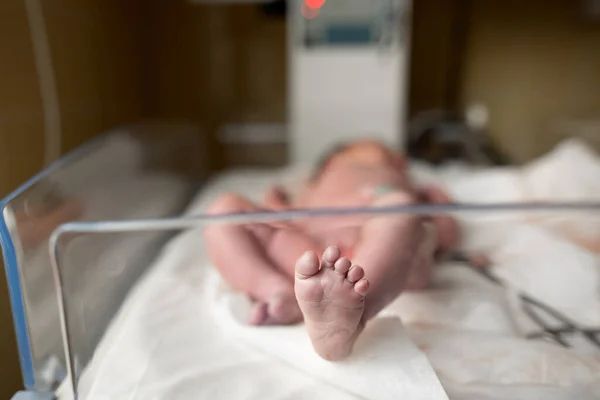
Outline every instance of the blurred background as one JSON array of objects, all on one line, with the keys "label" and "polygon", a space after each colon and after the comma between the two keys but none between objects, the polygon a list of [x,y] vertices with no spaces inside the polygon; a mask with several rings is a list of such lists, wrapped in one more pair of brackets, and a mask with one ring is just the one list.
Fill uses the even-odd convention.
[{"label": "blurred background", "polygon": [[[190,121],[199,126],[209,150],[211,171],[216,172],[232,166],[278,166],[288,163],[286,128],[289,101],[287,33],[285,4],[209,4],[179,0],[62,0],[39,1],[2,0],[0,8],[0,195],[5,196],[50,162],[106,130],[147,120]],[[600,150],[600,2],[592,0],[414,0],[409,40],[409,72],[406,81],[406,122],[410,129],[425,119],[433,131],[457,123],[486,132],[495,162],[524,163],[545,153],[566,136],[583,136],[590,145]],[[3,281],[0,285],[0,346],[4,374],[0,387],[0,398],[8,398],[22,386],[6,285]],[[416,143],[412,149],[426,159],[432,154]]]}]

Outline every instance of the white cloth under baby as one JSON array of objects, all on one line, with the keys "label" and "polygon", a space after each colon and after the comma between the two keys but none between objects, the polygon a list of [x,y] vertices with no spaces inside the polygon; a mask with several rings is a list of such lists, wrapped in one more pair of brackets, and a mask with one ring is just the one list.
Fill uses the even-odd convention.
[{"label": "white cloth under baby", "polygon": [[[303,325],[280,327],[250,327],[241,322],[248,311],[250,305],[246,297],[232,293],[224,285],[217,283],[208,286],[215,289],[213,315],[216,322],[226,332],[233,335],[250,346],[309,375],[319,379],[324,383],[364,399],[371,400],[390,400],[403,399],[426,400],[444,400],[448,398],[426,356],[418,349],[407,335],[398,316],[382,316],[372,320],[359,339],[350,358],[342,362],[333,363],[323,360],[314,352],[305,329]],[[213,274],[213,279],[220,279]]]},{"label": "white cloth under baby", "polygon": [[[224,292],[214,288],[216,279],[202,245],[202,236],[197,232],[190,232],[173,239],[129,296],[82,375],[80,399],[173,400],[199,398],[280,400],[316,398],[334,400],[354,400],[360,396],[347,392],[356,374],[345,373],[334,388],[325,377],[316,367],[305,373],[294,363],[293,354],[280,352],[281,344],[269,333],[251,331],[245,338],[236,319],[227,320],[226,304],[216,302]],[[522,335],[530,332],[527,326],[513,319],[518,308],[506,304],[504,291],[463,266],[456,265],[437,269],[435,290],[419,293],[404,293],[387,311],[400,313],[407,330],[434,367],[450,398],[463,400],[538,399],[598,399],[600,392],[600,369],[597,356],[579,353],[541,342],[522,339]],[[582,256],[576,246],[559,244],[561,237],[540,238],[542,228],[534,228],[501,213],[463,218],[467,249],[493,252],[498,275],[564,313],[574,310],[573,319],[593,325],[590,315],[597,305],[598,266],[594,263],[595,255]],[[519,171],[485,171],[465,175],[464,179],[441,180],[451,193],[463,201],[516,201],[520,195]],[[256,200],[268,185],[286,175],[286,171],[240,171],[228,174],[207,187],[188,212],[200,215],[213,198],[234,189]],[[382,392],[376,383],[369,382],[370,396],[376,398]],[[358,373],[367,374],[381,372],[374,365]],[[409,394],[395,398],[420,398]],[[406,368],[404,359],[399,365]]]}]

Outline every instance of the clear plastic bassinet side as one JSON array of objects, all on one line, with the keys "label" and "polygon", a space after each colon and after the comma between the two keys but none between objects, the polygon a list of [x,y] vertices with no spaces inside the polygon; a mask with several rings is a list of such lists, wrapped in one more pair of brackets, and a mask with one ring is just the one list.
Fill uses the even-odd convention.
[{"label": "clear plastic bassinet side", "polygon": [[[539,339],[557,342],[566,348],[569,344],[559,342],[590,331],[579,331],[555,308],[528,295],[477,262],[475,250],[499,244],[501,249],[506,238],[514,244],[525,240],[527,247],[541,240],[546,254],[534,259],[536,266],[552,267],[552,257],[569,269],[574,259],[558,256],[566,250],[552,235],[547,237],[534,229],[515,229],[515,220],[525,215],[564,217],[588,216],[600,210],[599,203],[527,203],[395,204],[384,207],[291,209],[274,212],[261,210],[230,213],[217,209],[213,197],[224,199],[231,196],[219,196],[224,186],[208,184],[180,217],[170,218],[67,223],[54,231],[50,245],[52,263],[66,341],[69,390],[83,398],[170,398],[174,392],[182,398],[217,398],[235,384],[247,396],[244,380],[251,376],[253,388],[278,381],[271,364],[260,364],[253,351],[246,353],[247,346],[267,355],[266,360],[284,359],[300,371],[323,378],[318,363],[303,364],[301,355],[311,350],[302,341],[291,343],[299,338],[285,329],[273,331],[247,329],[247,322],[261,310],[246,297],[230,290],[243,280],[256,284],[264,275],[249,272],[249,265],[239,264],[236,282],[220,278],[210,258],[219,247],[221,256],[238,252],[242,246],[239,233],[265,231],[270,223],[298,221],[331,225],[359,216],[363,227],[373,222],[380,227],[382,220],[404,228],[407,214],[435,217],[452,215],[471,225],[478,234],[493,227],[493,234],[469,240],[471,248],[450,256],[437,283],[438,288],[462,287],[480,294],[475,302],[454,308],[455,303],[422,313],[423,307],[405,308],[398,304],[386,310],[401,315],[416,338],[421,327],[433,324],[443,311],[454,317],[437,321],[469,330],[479,323],[484,331],[510,333],[521,349]],[[159,255],[119,309],[98,346],[89,319],[98,314],[95,308],[113,302],[111,279],[129,281],[132,263],[123,262],[142,253],[136,245],[169,232],[180,233],[161,249]],[[542,315],[541,325],[517,322],[505,297],[505,291],[518,295],[515,311],[521,306],[533,316]],[[390,260],[402,260],[402,238],[386,229],[384,235],[374,235],[388,249],[392,246],[399,249]],[[422,372],[420,364],[407,363],[406,353],[401,352],[394,357],[409,372],[413,367]],[[441,370],[440,381],[451,367],[445,361],[434,356],[430,363]],[[505,363],[497,348],[479,342],[479,349]],[[462,343],[450,357],[466,364],[473,353],[462,353]],[[103,242],[118,242],[107,254],[102,252]],[[494,377],[503,376],[503,365],[488,374]],[[469,384],[445,390],[478,390]],[[361,254],[360,243],[350,251],[353,259]],[[378,371],[376,356],[368,355],[374,371]],[[427,349],[427,337],[420,341],[414,339],[421,349]],[[80,265],[105,265],[102,269],[88,268],[82,271]],[[545,367],[536,364],[532,368],[543,376]],[[501,345],[508,350],[516,342],[507,342]],[[557,334],[549,338],[536,336],[547,333]],[[215,236],[215,228],[226,228]],[[372,251],[363,247],[362,256]],[[429,248],[430,240],[420,242]],[[283,246],[272,246],[281,253]],[[505,398],[521,398],[517,394]],[[452,378],[444,382],[451,386]],[[293,267],[295,260],[286,264]]]},{"label": "clear plastic bassinet side", "polygon": [[[72,221],[92,221],[166,217],[179,215],[208,174],[208,161],[203,153],[202,136],[197,127],[184,124],[161,124],[140,125],[119,129],[82,146],[41,172],[1,202],[0,235],[25,390],[38,393],[52,393],[66,376],[65,351],[59,316],[59,307],[51,267],[48,246],[50,236],[59,225]],[[144,271],[148,261],[168,238],[166,234],[145,236],[136,241],[134,248],[138,257],[127,255],[119,258],[119,265],[127,268],[127,274],[117,277],[97,271],[105,264],[89,262],[100,259],[106,254],[116,254],[114,249],[124,245],[116,239],[94,242],[94,246],[84,249],[88,257],[77,267],[82,275],[96,274],[98,286],[102,287],[101,291],[80,293],[85,299],[81,304],[99,304],[92,313],[86,313],[86,340],[92,352],[118,308],[122,299]],[[100,297],[111,301],[99,301]]]}]

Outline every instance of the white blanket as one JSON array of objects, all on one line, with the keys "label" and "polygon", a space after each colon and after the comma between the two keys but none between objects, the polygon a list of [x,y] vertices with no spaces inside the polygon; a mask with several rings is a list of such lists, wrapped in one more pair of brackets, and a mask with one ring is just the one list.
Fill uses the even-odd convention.
[{"label": "white blanket", "polygon": [[[151,271],[134,290],[96,352],[80,383],[82,399],[192,399],[201,398],[238,399],[357,399],[360,393],[344,389],[344,384],[333,385],[329,378],[306,369],[292,359],[292,353],[275,356],[250,337],[215,316],[215,287],[219,281],[207,260],[202,244],[201,231],[187,231],[167,245]],[[451,399],[569,399],[594,399],[600,396],[600,357],[584,347],[578,353],[541,342],[525,340],[521,335],[532,330],[506,293],[460,265],[445,265],[437,269],[435,289],[425,292],[404,294],[386,310],[387,315],[400,315],[410,338],[427,357]],[[519,217],[493,216],[468,216],[461,221],[466,233],[463,245],[466,249],[488,251],[496,263],[495,271],[515,286],[528,291],[588,326],[600,326],[599,271],[597,255],[567,241],[563,236]],[[535,178],[534,165],[530,170],[460,171],[445,175],[419,170],[420,180],[434,180],[444,185],[458,200],[507,201],[526,199],[540,191],[522,183]],[[273,173],[247,172],[227,174],[209,187],[189,213],[199,213],[219,193],[232,189],[255,197],[274,181],[288,175],[289,170]],[[560,164],[566,157],[563,145],[544,165]],[[573,163],[585,159],[572,143],[566,143]],[[400,332],[400,345],[410,348],[410,339]],[[562,177],[562,182],[577,183],[575,178]],[[588,157],[585,161],[599,166],[597,159]],[[550,187],[557,179],[549,178],[544,188]]]}]

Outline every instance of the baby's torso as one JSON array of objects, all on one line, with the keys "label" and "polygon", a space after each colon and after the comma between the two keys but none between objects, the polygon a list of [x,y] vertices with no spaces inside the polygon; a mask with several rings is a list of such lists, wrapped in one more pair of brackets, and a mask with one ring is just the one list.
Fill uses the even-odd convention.
[{"label": "baby's torso", "polygon": [[[310,193],[304,198],[301,207],[312,208],[330,208],[365,207],[373,204],[381,190],[411,190],[408,178],[397,170],[379,165],[355,165],[332,166],[320,179],[318,184],[312,187]],[[349,253],[359,240],[360,228],[369,217],[360,215],[352,216],[345,216],[324,217],[301,221],[304,230],[325,245],[335,244],[345,253]]]},{"label": "baby's torso", "polygon": [[410,184],[406,175],[398,170],[379,165],[357,164],[353,165],[345,165],[333,166],[321,176],[318,183],[312,187],[309,194],[304,200],[304,207],[312,208],[333,207],[357,207],[369,205],[373,202],[379,187],[393,187],[399,190],[410,190]]}]

